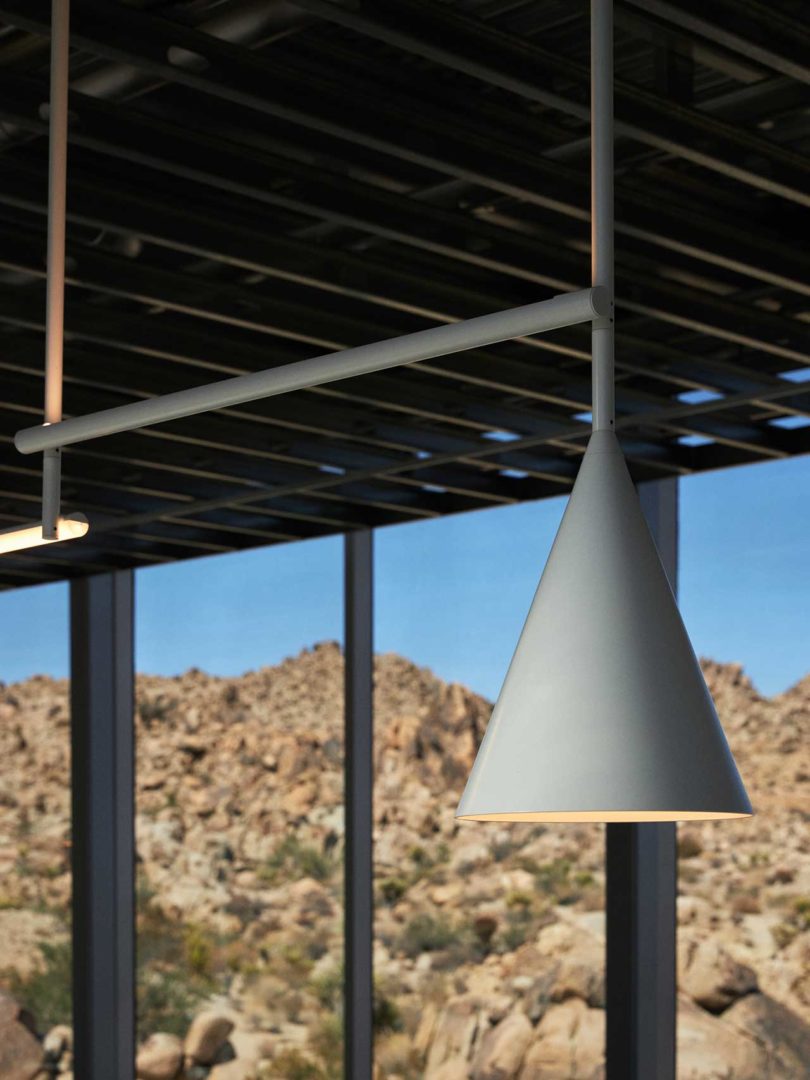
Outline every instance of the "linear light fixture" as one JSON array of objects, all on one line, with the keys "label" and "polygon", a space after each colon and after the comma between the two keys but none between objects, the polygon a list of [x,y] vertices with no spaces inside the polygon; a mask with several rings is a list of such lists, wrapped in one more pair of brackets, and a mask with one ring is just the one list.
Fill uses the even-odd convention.
[{"label": "linear light fixture", "polygon": [[615,434],[613,287],[613,36],[611,0],[591,0],[591,180],[592,278],[594,286],[606,289],[611,301],[610,316],[592,321],[593,430],[571,497],[456,815],[462,819],[505,821],[601,822],[646,822],[743,817],[753,813],[646,522]]},{"label": "linear light fixture", "polygon": [[83,537],[88,532],[89,526],[85,516],[77,513],[66,517],[59,517],[55,523],[55,536],[45,536],[41,522],[0,530],[0,554],[8,553]]}]

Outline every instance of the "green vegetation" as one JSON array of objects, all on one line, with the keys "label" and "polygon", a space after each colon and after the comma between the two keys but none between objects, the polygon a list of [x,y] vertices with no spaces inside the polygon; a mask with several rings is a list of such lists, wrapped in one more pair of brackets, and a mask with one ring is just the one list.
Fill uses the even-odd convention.
[{"label": "green vegetation", "polygon": [[378,1034],[402,1030],[403,1024],[401,1013],[395,1001],[384,992],[379,986],[375,984],[373,1003],[373,1030]]},{"label": "green vegetation", "polygon": [[426,914],[419,914],[413,917],[406,926],[400,938],[400,948],[409,956],[414,958],[425,952],[432,952],[445,949],[457,944],[460,939],[459,933],[448,921]]},{"label": "green vegetation", "polygon": [[279,844],[268,859],[258,870],[258,876],[263,882],[273,885],[296,878],[309,877],[323,883],[331,878],[336,868],[337,862],[335,858],[322,852],[311,846],[303,844],[296,836],[288,835]]},{"label": "green vegetation", "polygon": [[344,980],[344,969],[342,964],[333,966],[323,974],[310,980],[309,987],[322,1007],[336,1013],[342,1008],[343,1002]]},{"label": "green vegetation", "polygon": [[792,899],[787,917],[772,929],[771,933],[778,948],[783,949],[789,945],[799,934],[810,929],[810,897],[797,896]]},{"label": "green vegetation", "polygon": [[42,966],[23,979],[14,969],[6,973],[0,980],[16,1000],[33,1015],[39,1031],[43,1033],[57,1024],[72,1024],[71,945],[69,940],[57,943],[41,943],[40,948],[43,960]]},{"label": "green vegetation", "polygon": [[404,877],[391,877],[382,880],[379,885],[379,892],[382,899],[385,903],[392,906],[398,902],[405,894],[409,887],[409,883]]},{"label": "green vegetation", "polygon": [[177,699],[169,698],[160,693],[155,699],[141,698],[137,704],[137,711],[140,720],[145,727],[149,728],[158,723],[164,723],[176,709],[178,704]]},{"label": "green vegetation", "polygon": [[287,1080],[343,1080],[343,1045],[341,1024],[337,1017],[326,1017],[315,1029],[309,1037],[308,1054],[294,1049],[285,1051],[274,1057],[272,1076],[282,1076]]},{"label": "green vegetation", "polygon": [[390,906],[395,905],[413,885],[426,878],[438,882],[445,881],[444,868],[450,857],[450,850],[447,844],[442,840],[432,851],[421,845],[413,845],[407,852],[408,863],[400,874],[381,879],[376,886],[379,901]]},{"label": "green vegetation", "polygon": [[214,991],[223,989],[233,967],[230,951],[234,943],[197,924],[185,925],[169,918],[154,906],[144,906],[138,912],[137,940],[138,964],[137,1013],[139,1039],[158,1030],[182,1036],[202,1002]]}]

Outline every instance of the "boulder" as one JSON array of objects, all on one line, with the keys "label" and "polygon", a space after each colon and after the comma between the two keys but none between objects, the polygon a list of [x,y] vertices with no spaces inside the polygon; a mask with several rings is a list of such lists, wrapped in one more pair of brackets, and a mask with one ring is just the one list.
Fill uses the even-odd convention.
[{"label": "boulder", "polygon": [[784,1005],[763,994],[752,994],[738,1001],[724,1013],[723,1020],[746,1036],[755,1038],[768,1057],[768,1070],[765,1075],[782,1076],[801,1076],[804,1069],[810,1068],[810,1027]]},{"label": "boulder", "polygon": [[57,1025],[46,1034],[42,1046],[45,1057],[52,1062],[58,1062],[66,1051],[72,1050],[73,1040],[73,1031],[68,1025]]},{"label": "boulder", "polygon": [[226,1042],[234,1026],[233,1022],[225,1016],[214,1011],[207,1011],[197,1015],[190,1025],[183,1048],[186,1058],[201,1064],[211,1064],[216,1058],[218,1053]]},{"label": "boulder", "polygon": [[182,1066],[183,1058],[182,1042],[176,1036],[164,1033],[155,1033],[148,1038],[138,1052],[136,1060],[136,1075],[139,1080],[175,1080]]},{"label": "boulder", "polygon": [[435,1069],[428,1068],[425,1074],[424,1080],[469,1080],[470,1074],[469,1065],[465,1057],[456,1056],[447,1060]]},{"label": "boulder", "polygon": [[31,1018],[10,996],[0,993],[0,1077],[4,1080],[32,1080],[40,1071],[43,1057],[42,1048],[32,1030]]},{"label": "boulder", "polygon": [[518,1080],[598,1080],[603,1072],[605,1024],[604,1010],[589,1008],[580,998],[571,998],[562,1003],[550,1006],[538,1027],[535,1041],[528,1051]]},{"label": "boulder", "polygon": [[524,1013],[512,1013],[486,1032],[474,1060],[471,1072],[471,1080],[513,1080],[517,1075],[525,1053],[533,1036],[533,1027]]},{"label": "boulder", "polygon": [[758,989],[757,976],[753,969],[733,958],[720,943],[713,939],[695,940],[686,939],[681,944],[678,951],[679,985],[698,1005],[715,1014],[721,1013],[738,999]]},{"label": "boulder", "polygon": [[786,1073],[775,1074],[769,1070],[767,1054],[750,1035],[727,1022],[725,1018],[712,1015],[682,996],[679,1001],[677,1031],[678,1080],[727,1080],[732,1077],[736,1080],[762,1080],[766,1077],[777,1075],[802,1075]]},{"label": "boulder", "polygon": [[224,1063],[215,1065],[208,1074],[207,1080],[258,1080],[257,1066],[255,1062],[243,1059],[236,1059]]},{"label": "boulder", "polygon": [[450,1000],[437,1021],[433,1040],[427,1061],[426,1079],[434,1077],[440,1066],[454,1059],[460,1059],[466,1063],[469,1059],[479,1025],[479,1001],[475,995],[465,995]]}]

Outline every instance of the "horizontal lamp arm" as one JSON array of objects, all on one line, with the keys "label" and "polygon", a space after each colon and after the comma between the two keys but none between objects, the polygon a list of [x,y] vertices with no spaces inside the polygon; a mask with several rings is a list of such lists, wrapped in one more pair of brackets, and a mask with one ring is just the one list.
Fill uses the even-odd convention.
[{"label": "horizontal lamp arm", "polygon": [[606,317],[610,309],[608,291],[601,286],[559,295],[545,301],[420,331],[389,340],[351,348],[258,372],[58,422],[25,429],[17,433],[14,444],[21,453],[30,454],[194,415],[395,367]]}]

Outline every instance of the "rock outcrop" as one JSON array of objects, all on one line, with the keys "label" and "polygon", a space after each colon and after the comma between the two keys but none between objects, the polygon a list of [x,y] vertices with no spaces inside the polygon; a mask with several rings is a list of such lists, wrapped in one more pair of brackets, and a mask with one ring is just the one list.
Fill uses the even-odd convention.
[{"label": "rock outcrop", "polygon": [[[245,1080],[305,1076],[326,1080],[339,1071],[342,970],[342,655],[337,646],[326,643],[276,666],[229,680],[192,670],[177,678],[138,677],[136,710],[141,1032],[138,1067],[140,1080]],[[596,1080],[604,1074],[604,832],[598,827],[457,823],[452,814],[489,714],[488,702],[395,656],[381,656],[376,664],[375,935],[377,1080]],[[707,678],[758,814],[752,821],[693,824],[680,829],[679,962],[679,1077],[697,1080],[802,1078],[810,1055],[810,791],[810,678],[773,700],[760,697],[739,667],[706,663]],[[0,690],[0,972],[0,983],[36,1014],[29,1017],[9,997],[0,997],[0,1080],[24,1080],[29,1067],[71,1076],[66,918],[69,897],[68,686],[42,677]]]}]

